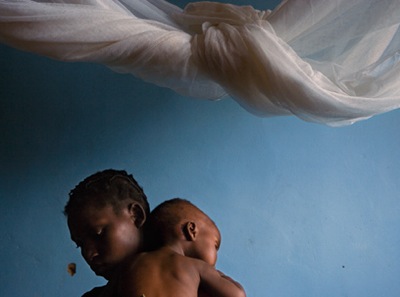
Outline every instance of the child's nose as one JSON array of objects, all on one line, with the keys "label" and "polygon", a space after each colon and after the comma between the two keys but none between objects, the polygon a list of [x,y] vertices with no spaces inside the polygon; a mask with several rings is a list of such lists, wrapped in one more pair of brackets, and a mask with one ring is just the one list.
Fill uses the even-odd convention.
[{"label": "child's nose", "polygon": [[99,255],[98,251],[96,247],[93,243],[86,243],[82,248],[82,255],[84,259],[85,259],[87,263],[91,263],[95,257]]}]

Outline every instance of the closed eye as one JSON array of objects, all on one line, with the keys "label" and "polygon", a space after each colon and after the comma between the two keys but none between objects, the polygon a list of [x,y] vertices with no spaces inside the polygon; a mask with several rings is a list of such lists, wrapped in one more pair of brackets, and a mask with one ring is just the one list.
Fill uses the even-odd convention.
[{"label": "closed eye", "polygon": [[219,242],[216,242],[215,245],[216,250],[218,251],[220,247],[220,246]]},{"label": "closed eye", "polygon": [[107,231],[107,226],[104,226],[100,227],[100,228],[96,230],[96,234],[95,234],[97,238],[99,238],[105,236]]}]

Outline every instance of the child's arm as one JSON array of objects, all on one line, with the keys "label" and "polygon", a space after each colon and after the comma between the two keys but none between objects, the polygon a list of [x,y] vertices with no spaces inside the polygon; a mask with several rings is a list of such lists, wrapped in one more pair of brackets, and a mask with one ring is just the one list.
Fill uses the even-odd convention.
[{"label": "child's arm", "polygon": [[208,295],[215,297],[246,297],[245,291],[241,285],[229,277],[220,272],[210,265],[200,260],[198,263],[199,264],[200,284],[200,290],[204,290]]},{"label": "child's arm", "polygon": [[241,284],[234,280],[230,277],[221,272],[222,271],[217,270],[221,277],[222,277],[232,282],[233,283],[242,290],[244,291],[244,289],[241,285]]}]

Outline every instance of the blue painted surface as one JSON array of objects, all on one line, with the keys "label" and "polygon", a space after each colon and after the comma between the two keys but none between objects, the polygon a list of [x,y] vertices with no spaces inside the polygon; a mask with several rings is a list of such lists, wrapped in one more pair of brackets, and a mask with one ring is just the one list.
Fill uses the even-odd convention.
[{"label": "blue painted surface", "polygon": [[[110,167],[124,169],[134,174],[147,193],[153,207],[165,199],[177,196],[188,198],[208,212],[221,229],[223,238],[217,267],[237,279],[245,286],[249,296],[309,297],[368,296],[396,297],[400,295],[400,197],[400,139],[398,129],[400,125],[400,111],[394,111],[348,127],[332,128],[303,122],[293,117],[263,119],[252,116],[231,100],[212,102],[184,98],[170,91],[150,85],[128,75],[117,74],[100,65],[62,63],[0,46],[0,235],[0,254],[2,266],[0,273],[0,296],[77,296],[104,281],[91,273],[71,241],[62,212],[69,190],[84,177],[96,171]],[[71,278],[66,269],[69,262],[77,262],[77,274]]]}]

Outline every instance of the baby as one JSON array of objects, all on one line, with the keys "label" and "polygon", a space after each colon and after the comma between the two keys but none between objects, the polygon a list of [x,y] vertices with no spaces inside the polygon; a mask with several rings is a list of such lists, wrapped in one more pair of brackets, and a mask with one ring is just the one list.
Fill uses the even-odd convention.
[{"label": "baby", "polygon": [[117,286],[118,296],[125,297],[136,297],[140,296],[153,297],[197,297],[199,292],[199,296],[228,297],[245,297],[246,295],[241,285],[214,268],[217,258],[217,253],[221,240],[220,232],[213,221],[202,211],[187,200],[176,198],[162,203],[153,210],[145,226],[146,241],[150,242],[151,251],[138,254],[121,271],[120,278]]}]

